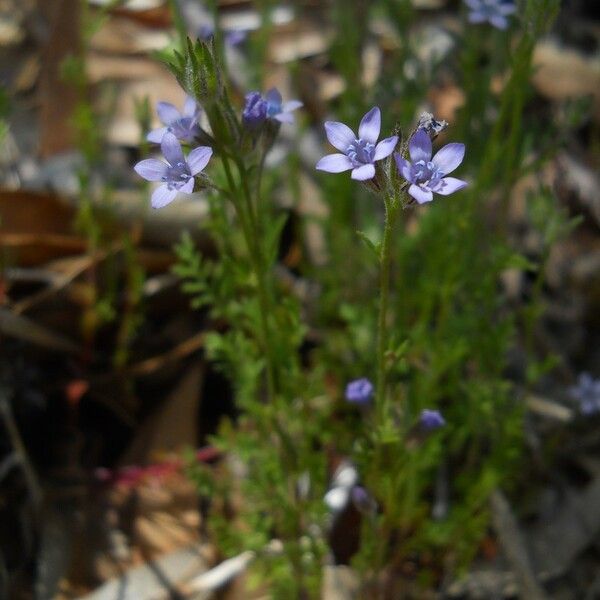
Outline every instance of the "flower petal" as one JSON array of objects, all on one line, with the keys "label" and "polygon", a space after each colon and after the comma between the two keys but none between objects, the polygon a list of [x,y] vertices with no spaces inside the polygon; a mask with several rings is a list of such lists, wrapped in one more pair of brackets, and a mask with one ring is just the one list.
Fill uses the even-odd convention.
[{"label": "flower petal", "polygon": [[424,203],[429,202],[433,199],[433,193],[429,190],[424,190],[419,186],[414,184],[409,187],[408,191],[411,196],[420,204]]},{"label": "flower petal", "polygon": [[390,155],[394,150],[398,141],[398,136],[392,136],[383,140],[376,145],[373,160],[376,161],[383,159]]},{"label": "flower petal", "polygon": [[166,125],[168,125],[177,120],[182,116],[177,108],[173,104],[166,102],[157,102],[157,113],[161,121]]},{"label": "flower petal", "polygon": [[162,128],[158,128],[153,130],[148,133],[146,139],[151,142],[159,144],[162,140],[163,135],[167,132],[168,128],[163,126]]},{"label": "flower petal", "polygon": [[346,152],[351,143],[355,141],[356,137],[353,131],[346,125],[340,122],[327,121],[323,124],[326,132],[327,138],[331,145],[342,152]]},{"label": "flower petal", "polygon": [[279,91],[275,88],[272,88],[267,92],[265,97],[268,103],[274,105],[281,106],[282,102],[282,97]]},{"label": "flower petal", "polygon": [[166,176],[168,166],[163,162],[157,159],[146,159],[137,163],[134,167],[134,169],[140,176],[149,181],[161,181],[164,176]]},{"label": "flower petal", "polygon": [[351,177],[352,179],[362,181],[372,179],[375,175],[375,166],[372,164],[365,164],[352,170]]},{"label": "flower petal", "polygon": [[212,155],[213,151],[210,147],[205,146],[201,146],[194,149],[189,153],[187,160],[191,174],[194,176],[202,171],[208,163]]},{"label": "flower petal", "polygon": [[161,144],[161,149],[164,156],[169,163],[173,166],[180,162],[184,162],[185,160],[180,143],[174,134],[168,132],[162,137]]},{"label": "flower petal", "polygon": [[290,112],[297,109],[302,107],[303,105],[302,101],[294,100],[284,102],[281,107],[282,112]]},{"label": "flower petal", "polygon": [[439,182],[436,187],[432,188],[434,192],[441,195],[448,195],[460,190],[467,186],[469,184],[465,181],[452,177],[443,177]]},{"label": "flower petal", "polygon": [[402,177],[408,181],[412,183],[413,182],[413,178],[411,174],[411,163],[402,157],[399,153],[395,153],[394,156],[396,162],[397,168]]},{"label": "flower petal", "polygon": [[481,9],[481,0],[464,0],[465,4],[470,8],[475,11]]},{"label": "flower petal", "polygon": [[347,156],[343,154],[336,153],[334,154],[327,155],[320,159],[316,165],[315,169],[333,173],[339,173],[353,168],[353,164]]},{"label": "flower petal", "polygon": [[294,114],[282,112],[275,115],[272,118],[282,123],[290,124],[294,123]]},{"label": "flower petal", "polygon": [[428,134],[423,129],[419,129],[411,138],[409,142],[409,152],[412,162],[414,163],[420,160],[428,161],[431,159],[432,147],[431,141]]},{"label": "flower petal", "polygon": [[489,21],[492,25],[498,29],[503,30],[505,30],[508,26],[508,21],[505,16],[499,15],[494,15],[489,17]]},{"label": "flower petal", "polygon": [[363,117],[359,126],[359,138],[371,143],[375,144],[379,136],[381,127],[381,115],[379,107],[374,107],[367,113]]},{"label": "flower petal", "polygon": [[172,202],[177,195],[178,191],[175,189],[170,189],[165,185],[160,185],[153,193],[151,199],[151,204],[153,208],[158,209],[163,207]]},{"label": "flower petal", "polygon": [[177,189],[177,193],[189,194],[193,193],[194,185],[195,185],[195,181],[193,177],[190,177],[186,183]]},{"label": "flower petal", "polygon": [[465,145],[461,143],[450,143],[441,148],[433,157],[432,161],[445,176],[457,168],[463,162],[465,151]]},{"label": "flower petal", "polygon": [[200,108],[195,99],[191,96],[187,96],[184,104],[183,111],[183,116],[188,117],[193,117],[197,116],[200,111]]}]

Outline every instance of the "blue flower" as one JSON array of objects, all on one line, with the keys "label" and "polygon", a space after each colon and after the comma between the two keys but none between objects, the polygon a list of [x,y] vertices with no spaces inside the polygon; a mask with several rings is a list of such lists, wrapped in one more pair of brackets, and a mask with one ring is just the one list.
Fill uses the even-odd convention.
[{"label": "blue flower", "polygon": [[364,115],[359,126],[358,136],[346,125],[340,122],[325,122],[324,126],[328,140],[333,146],[341,152],[327,155],[320,159],[315,169],[333,173],[338,173],[350,170],[352,179],[364,181],[371,179],[375,176],[375,162],[384,159],[392,153],[398,141],[398,136],[392,136],[377,143],[381,127],[381,113],[377,106]]},{"label": "blue flower", "polygon": [[165,133],[170,132],[178,139],[185,142],[192,142],[201,132],[199,121],[201,110],[193,98],[187,96],[182,113],[172,104],[167,102],[159,102],[157,105],[157,113],[161,121],[165,126],[154,130],[148,133],[147,140],[156,143],[160,143]]},{"label": "blue flower", "polygon": [[430,202],[433,198],[433,193],[448,195],[464,188],[468,182],[452,177],[445,177],[461,164],[465,153],[465,145],[458,143],[448,144],[442,148],[432,157],[432,145],[430,137],[423,129],[419,129],[411,138],[409,142],[409,152],[412,163],[400,156],[399,152],[394,155],[399,173],[411,184],[407,192],[420,204]]},{"label": "blue flower", "polygon": [[424,430],[431,431],[439,428],[445,425],[446,421],[438,410],[423,409],[420,415],[419,422],[421,426]]},{"label": "blue flower", "polygon": [[191,194],[194,188],[195,177],[203,170],[209,161],[213,151],[210,147],[201,146],[192,150],[186,159],[182,150],[181,145],[174,134],[168,132],[162,137],[161,149],[166,162],[156,159],[146,159],[139,162],[135,165],[134,169],[140,176],[149,181],[159,181],[163,182],[152,194],[151,204],[153,208],[161,208],[172,202],[178,193]]},{"label": "blue flower", "polygon": [[345,392],[346,401],[357,404],[365,404],[369,403],[373,395],[374,387],[370,380],[366,378],[362,378],[352,381],[347,384]]},{"label": "blue flower", "polygon": [[464,0],[470,10],[468,17],[470,23],[476,24],[488,22],[494,27],[501,30],[505,30],[508,26],[507,16],[512,14],[516,11],[516,7],[514,3],[510,1],[496,0]]},{"label": "blue flower", "polygon": [[569,388],[569,396],[578,402],[580,411],[584,415],[588,416],[600,412],[600,379],[593,379],[590,374],[585,372],[580,374],[576,385]]},{"label": "blue flower", "polygon": [[304,105],[301,101],[293,100],[283,103],[281,95],[276,88],[272,88],[266,94],[264,98],[259,92],[255,91],[248,93],[245,98],[246,102],[243,112],[243,120],[245,125],[251,128],[257,127],[261,125],[268,119],[272,119],[284,123],[293,123],[294,119],[292,112]]},{"label": "blue flower", "polygon": [[267,113],[267,104],[259,92],[255,91],[248,93],[245,97],[246,101],[242,116],[245,125],[250,128],[255,128],[263,124],[266,119]]}]

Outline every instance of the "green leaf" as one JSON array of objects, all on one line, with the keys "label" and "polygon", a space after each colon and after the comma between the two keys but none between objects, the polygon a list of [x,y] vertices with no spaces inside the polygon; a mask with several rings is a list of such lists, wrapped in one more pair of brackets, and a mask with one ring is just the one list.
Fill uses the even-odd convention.
[{"label": "green leaf", "polygon": [[364,231],[357,230],[356,233],[364,243],[368,249],[372,252],[375,257],[379,259],[380,251],[380,243],[375,244],[367,235]]}]

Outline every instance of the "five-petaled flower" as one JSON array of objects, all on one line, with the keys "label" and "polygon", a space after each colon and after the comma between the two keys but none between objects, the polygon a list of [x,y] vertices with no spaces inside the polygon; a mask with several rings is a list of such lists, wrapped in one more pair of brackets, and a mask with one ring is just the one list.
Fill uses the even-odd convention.
[{"label": "five-petaled flower", "polygon": [[352,179],[364,181],[371,179],[375,176],[375,168],[374,163],[387,157],[392,153],[398,141],[398,136],[391,136],[377,143],[381,127],[381,115],[379,107],[375,107],[363,116],[359,127],[358,138],[349,127],[340,122],[325,122],[326,135],[330,143],[341,152],[324,156],[316,165],[316,169],[332,173],[338,173],[350,170]]},{"label": "five-petaled flower", "polygon": [[264,99],[259,92],[255,91],[248,93],[245,98],[246,102],[243,112],[243,120],[245,125],[252,128],[262,125],[266,119],[273,119],[282,123],[294,123],[294,118],[292,112],[304,105],[301,101],[293,100],[283,103],[281,94],[276,88],[272,88],[266,94]]},{"label": "five-petaled flower", "polygon": [[438,410],[423,409],[420,415],[419,422],[423,429],[429,431],[437,429],[445,425],[446,421]]},{"label": "five-petaled flower", "polygon": [[153,208],[161,208],[169,204],[179,193],[192,194],[194,186],[194,177],[202,171],[209,161],[213,151],[210,147],[201,146],[192,150],[186,160],[180,144],[175,135],[167,131],[162,138],[161,149],[167,163],[157,159],[146,159],[137,163],[134,168],[137,173],[148,181],[159,181],[163,182],[152,194],[151,204]]},{"label": "five-petaled flower", "polygon": [[412,137],[409,142],[409,153],[412,162],[406,161],[398,152],[394,155],[399,173],[411,184],[408,190],[409,194],[420,204],[433,200],[433,193],[448,195],[465,187],[468,182],[452,177],[445,176],[458,167],[464,158],[465,148],[464,144],[458,143],[450,143],[443,147],[432,157],[432,145],[430,137],[423,129],[419,129]]},{"label": "five-petaled flower", "polygon": [[370,380],[366,378],[359,378],[361,379],[354,380],[348,383],[346,387],[345,394],[346,400],[351,403],[360,404],[364,405],[369,403],[373,395],[374,387]]},{"label": "five-petaled flower", "polygon": [[157,107],[157,113],[161,121],[166,126],[155,129],[148,133],[147,140],[156,143],[160,143],[165,133],[170,132],[178,139],[185,142],[192,142],[201,131],[199,124],[199,119],[201,110],[194,99],[188,96],[185,101],[182,114],[173,104],[166,102],[158,102]]},{"label": "five-petaled flower", "polygon": [[516,7],[514,3],[510,1],[498,0],[464,0],[470,10],[468,17],[469,22],[476,24],[488,22],[497,29],[505,30],[508,26],[508,21],[506,17],[512,14],[516,11]]}]

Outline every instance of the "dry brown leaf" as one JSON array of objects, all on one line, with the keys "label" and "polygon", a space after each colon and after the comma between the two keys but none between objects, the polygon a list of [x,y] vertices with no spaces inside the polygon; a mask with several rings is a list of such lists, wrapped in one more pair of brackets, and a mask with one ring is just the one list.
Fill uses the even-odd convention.
[{"label": "dry brown leaf", "polygon": [[68,255],[79,254],[85,249],[86,245],[83,239],[73,234],[72,229],[74,210],[56,196],[26,191],[0,191],[0,249],[3,249],[11,265],[30,266],[44,264],[50,260]]}]

